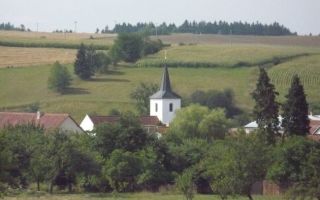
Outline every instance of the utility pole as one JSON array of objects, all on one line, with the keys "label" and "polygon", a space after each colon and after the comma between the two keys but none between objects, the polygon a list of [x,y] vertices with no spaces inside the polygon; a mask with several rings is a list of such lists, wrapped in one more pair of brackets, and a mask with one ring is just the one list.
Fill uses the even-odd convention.
[{"label": "utility pole", "polygon": [[38,31],[38,23],[36,23],[37,25],[37,33]]},{"label": "utility pole", "polygon": [[77,21],[75,21],[75,29],[74,33],[76,33],[76,27]]},{"label": "utility pole", "polygon": [[116,22],[118,21],[114,20],[115,24],[114,31],[116,35]]},{"label": "utility pole", "polygon": [[232,30],[230,30],[230,46],[232,46]]},{"label": "utility pole", "polygon": [[157,27],[158,23],[155,23],[156,27],[155,25],[156,29],[156,38],[157,36]]}]

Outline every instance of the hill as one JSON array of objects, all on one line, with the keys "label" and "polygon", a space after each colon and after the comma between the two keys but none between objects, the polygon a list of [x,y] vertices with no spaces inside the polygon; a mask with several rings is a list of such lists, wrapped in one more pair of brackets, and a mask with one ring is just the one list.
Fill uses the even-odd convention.
[{"label": "hill", "polygon": [[[269,61],[262,65],[267,68],[272,81],[280,93],[279,101],[283,101],[286,91],[290,84],[292,74],[297,73],[301,78],[306,90],[307,98],[315,112],[320,111],[318,107],[320,96],[318,89],[319,82],[318,77],[319,73],[320,47],[320,37],[302,37],[298,36],[282,37],[270,37],[239,36],[230,43],[228,36],[212,35],[202,35],[197,44],[188,45],[195,37],[191,34],[181,34],[183,35],[161,36],[164,42],[173,44],[166,49],[169,62],[172,58],[188,62],[209,62],[222,64],[217,68],[182,68],[178,67],[169,69],[173,87],[176,92],[184,96],[197,89],[203,90],[232,88],[235,92],[236,104],[247,111],[251,110],[253,106],[253,101],[250,96],[255,86],[258,75],[257,67],[265,60]],[[159,83],[163,69],[148,67],[139,68],[126,65],[111,69],[110,73],[105,75],[98,74],[89,81],[82,81],[73,75],[74,80],[72,85],[65,95],[60,95],[47,89],[47,80],[51,63],[57,60],[67,65],[69,70],[73,74],[73,63],[76,50],[65,49],[0,47],[0,89],[1,93],[0,104],[1,110],[23,111],[28,104],[39,102],[41,110],[48,113],[69,113],[74,116],[77,122],[81,121],[86,114],[107,114],[113,107],[121,111],[134,110],[133,103],[129,98],[129,93],[139,82],[144,81]],[[62,41],[64,38],[57,38],[59,33],[23,33],[17,32],[15,36],[0,30],[0,39],[5,35],[12,40],[38,40],[39,35],[46,34],[46,39],[54,41]],[[92,41],[88,39],[91,34],[74,34],[72,39],[65,39],[69,42],[79,43],[83,41]],[[112,44],[111,39],[100,33],[93,41]],[[249,63],[251,67],[236,67],[230,68],[221,66],[233,65],[240,62]],[[145,59],[163,60],[164,50],[156,54]],[[274,63],[274,58],[280,58],[279,62]],[[186,46],[179,46],[179,42],[184,42]],[[269,45],[275,43],[278,45]]]}]

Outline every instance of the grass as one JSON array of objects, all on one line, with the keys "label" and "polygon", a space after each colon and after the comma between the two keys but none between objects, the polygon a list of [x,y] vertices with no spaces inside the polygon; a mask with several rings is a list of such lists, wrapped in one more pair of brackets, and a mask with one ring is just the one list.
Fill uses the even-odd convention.
[{"label": "grass", "polygon": [[[69,91],[64,95],[58,94],[47,89],[47,82],[50,66],[45,65],[25,68],[7,68],[0,70],[0,90],[2,94],[0,100],[0,104],[3,110],[10,110],[19,111],[24,105],[36,102],[40,102],[40,107],[42,111],[50,113],[69,113],[79,122],[84,118],[85,114],[90,114],[94,113],[107,115],[109,111],[113,108],[123,111],[134,109],[133,102],[129,99],[129,94],[139,82],[146,81],[160,84],[162,75],[162,69],[158,68],[136,68],[124,67],[112,70],[110,74],[93,77],[91,81],[82,81],[73,74],[73,83]],[[244,108],[250,109],[251,105],[250,103],[249,94],[253,88],[249,87],[252,74],[256,70],[253,68],[242,68],[230,70],[224,69],[189,69],[176,68],[169,69],[172,85],[175,91],[183,96],[197,89],[203,90],[233,88],[236,94],[236,98],[237,104]],[[73,70],[73,65],[68,65],[68,69],[72,74]]]},{"label": "grass", "polygon": [[[55,199],[64,200],[80,200],[87,199],[94,200],[109,199],[132,200],[185,200],[186,198],[181,194],[168,194],[164,195],[159,193],[153,193],[143,192],[141,193],[121,193],[114,196],[113,194],[109,193],[74,194],[56,194],[52,195],[46,194],[41,193],[40,195],[35,194],[31,195],[23,195],[11,197],[6,197],[5,199],[13,200],[26,199],[31,200],[35,200],[40,198],[44,198],[50,200],[57,200]],[[194,200],[220,200],[221,198],[216,195],[204,195],[196,194]],[[258,200],[281,200],[284,198],[281,196],[267,196],[253,195],[253,199]],[[237,199],[242,200],[246,200],[249,198],[243,197],[239,197]]]},{"label": "grass", "polygon": [[[160,83],[162,74],[162,68],[146,68],[120,67],[112,70],[110,74],[93,77],[91,81],[82,81],[74,75],[72,85],[65,95],[60,95],[47,89],[47,82],[50,66],[56,60],[67,64],[69,71],[73,74],[72,64],[75,58],[76,50],[40,48],[18,48],[0,47],[0,85],[1,96],[0,101],[0,110],[15,111],[23,111],[24,107],[30,103],[39,102],[41,110],[48,113],[69,113],[80,123],[86,114],[97,114],[106,115],[113,108],[123,111],[135,109],[133,103],[129,98],[129,94],[139,82],[143,81],[156,83]],[[272,67],[268,72],[277,89],[281,93],[279,100],[282,100],[290,83],[291,76],[294,72],[302,76],[302,80],[306,90],[308,101],[314,105],[318,104],[320,98],[318,89],[319,81],[319,72],[318,68],[320,48],[320,37],[298,37],[294,36],[280,37],[232,36],[230,41],[230,36],[212,35],[198,35],[198,43],[194,45],[187,45],[195,39],[195,35],[189,34],[166,36],[157,36],[166,43],[173,43],[171,47],[166,48],[168,60],[182,60],[186,62],[202,62],[223,63],[227,66],[236,64],[240,62],[253,64],[262,63],[266,60],[270,61],[276,57],[286,58],[278,65],[268,64],[264,66]],[[212,89],[222,90],[226,88],[232,88],[235,92],[236,105],[246,110],[252,110],[254,102],[249,94],[254,90],[259,71],[256,67],[232,68],[234,69],[220,68],[209,69],[201,68],[169,68],[172,85],[175,91],[183,97],[197,89],[206,91]],[[27,41],[31,42],[43,40],[51,42],[64,42],[68,43],[93,42],[100,44],[112,44],[115,34],[83,34],[77,33],[67,34],[65,39],[63,33],[18,32],[0,31],[0,40],[17,41]],[[147,57],[148,60],[164,60],[164,50],[157,54]],[[186,42],[186,46],[178,46],[178,42]],[[91,35],[96,39],[89,40]],[[267,44],[279,44],[277,45],[265,45]],[[29,66],[27,67],[15,67],[17,66]]]}]

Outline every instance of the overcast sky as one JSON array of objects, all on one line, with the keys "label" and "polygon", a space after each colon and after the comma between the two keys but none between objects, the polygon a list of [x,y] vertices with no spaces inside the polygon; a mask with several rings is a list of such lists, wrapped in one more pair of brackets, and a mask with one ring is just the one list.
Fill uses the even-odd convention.
[{"label": "overcast sky", "polygon": [[57,29],[61,30],[68,29],[74,30],[76,21],[77,32],[82,32],[93,33],[97,28],[101,29],[108,25],[110,30],[114,28],[115,23],[130,23],[134,26],[137,22],[170,23],[175,23],[178,27],[186,20],[199,22],[203,20],[207,22],[212,22],[221,20],[229,22],[239,21],[251,23],[258,21],[264,24],[269,24],[276,21],[290,29],[293,32],[297,31],[299,35],[303,35],[311,33],[317,36],[320,32],[320,0],[0,0],[0,23],[5,23],[9,22],[18,27],[22,24],[36,32],[38,22],[38,30],[41,31],[51,32]]}]

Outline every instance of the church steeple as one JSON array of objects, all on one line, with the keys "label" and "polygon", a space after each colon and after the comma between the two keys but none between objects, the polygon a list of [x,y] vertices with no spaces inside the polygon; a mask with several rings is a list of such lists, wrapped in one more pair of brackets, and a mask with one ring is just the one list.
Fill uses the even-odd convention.
[{"label": "church steeple", "polygon": [[173,119],[175,115],[175,111],[181,108],[181,98],[179,95],[172,91],[167,65],[165,64],[162,77],[161,85],[158,92],[149,97],[150,99],[150,116],[157,116],[162,123],[167,125],[168,126],[169,124]]},{"label": "church steeple", "polygon": [[181,99],[181,97],[179,95],[172,91],[171,86],[168,69],[166,64],[165,64],[163,72],[163,74],[160,88],[158,92],[151,96],[150,95],[150,99]]}]

